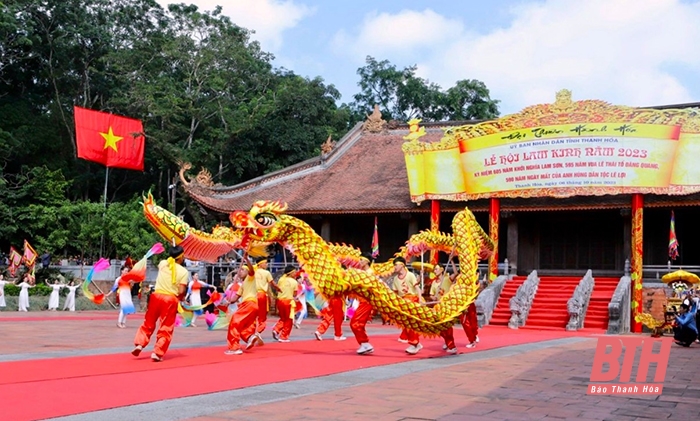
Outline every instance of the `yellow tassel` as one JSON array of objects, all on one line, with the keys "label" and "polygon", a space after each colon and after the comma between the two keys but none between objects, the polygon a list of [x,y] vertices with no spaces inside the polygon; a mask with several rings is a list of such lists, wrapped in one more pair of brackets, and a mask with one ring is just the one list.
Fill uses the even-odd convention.
[{"label": "yellow tassel", "polygon": [[169,256],[168,260],[168,264],[171,272],[172,284],[175,285],[177,281],[176,276],[176,260]]}]

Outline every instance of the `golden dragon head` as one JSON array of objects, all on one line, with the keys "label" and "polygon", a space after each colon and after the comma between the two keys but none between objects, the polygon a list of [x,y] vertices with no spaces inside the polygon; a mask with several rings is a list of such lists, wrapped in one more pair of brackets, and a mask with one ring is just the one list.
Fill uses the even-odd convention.
[{"label": "golden dragon head", "polygon": [[278,201],[256,201],[251,208],[249,212],[237,211],[230,215],[230,220],[233,226],[241,230],[244,234],[241,246],[245,249],[251,241],[262,242],[268,242],[283,241],[283,224],[280,224],[284,213],[288,207],[286,203],[282,203]]}]

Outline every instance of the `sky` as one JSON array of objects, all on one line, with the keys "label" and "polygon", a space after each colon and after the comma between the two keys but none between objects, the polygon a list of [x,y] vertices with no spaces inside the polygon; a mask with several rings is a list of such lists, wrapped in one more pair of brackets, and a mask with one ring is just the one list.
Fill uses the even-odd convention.
[{"label": "sky", "polygon": [[[263,50],[275,54],[274,67],[283,67],[307,78],[321,77],[327,84],[333,84],[342,94],[341,102],[350,102],[359,90],[357,69],[364,66],[367,55],[388,62],[400,69],[416,64],[419,76],[446,89],[465,79],[478,79],[485,83],[503,115],[515,113],[527,106],[553,102],[558,89],[570,89],[574,100],[599,99],[616,105],[639,106],[665,105],[700,101],[700,0],[543,0],[539,1],[485,0],[402,0],[189,0],[201,10],[212,10],[219,4],[236,25],[255,31],[251,38],[259,41]],[[174,1],[158,0],[163,6]]]}]

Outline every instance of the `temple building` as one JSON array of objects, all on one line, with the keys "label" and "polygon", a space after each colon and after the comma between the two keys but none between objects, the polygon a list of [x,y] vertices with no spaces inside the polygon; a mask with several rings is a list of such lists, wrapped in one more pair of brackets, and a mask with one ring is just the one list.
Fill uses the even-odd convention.
[{"label": "temple building", "polygon": [[339,140],[326,139],[319,156],[231,187],[218,185],[204,172],[192,180],[181,170],[181,178],[187,193],[204,207],[223,213],[249,209],[256,200],[277,200],[288,203],[288,213],[306,221],[327,241],[354,245],[365,251],[369,251],[376,217],[379,235],[380,259],[389,259],[411,234],[431,228],[450,233],[452,216],[467,205],[484,229],[498,241],[498,253],[493,268],[507,260],[513,274],[525,276],[534,270],[541,276],[582,276],[589,269],[598,277],[621,277],[628,266],[650,281],[669,264],[669,227],[673,212],[679,249],[673,265],[700,266],[700,226],[696,208],[700,203],[700,170],[688,161],[700,151],[697,104],[634,108],[613,106],[601,101],[572,101],[567,90],[554,103],[529,107],[519,113],[488,122],[481,121],[397,124],[384,121],[377,109]]}]

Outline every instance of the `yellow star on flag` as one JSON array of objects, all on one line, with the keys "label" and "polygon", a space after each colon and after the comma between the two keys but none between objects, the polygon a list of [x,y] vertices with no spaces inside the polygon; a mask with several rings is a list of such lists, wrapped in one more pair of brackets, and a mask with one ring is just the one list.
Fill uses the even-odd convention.
[{"label": "yellow star on flag", "polygon": [[104,133],[100,132],[100,134],[105,140],[104,149],[110,147],[116,152],[118,152],[117,146],[117,142],[118,142],[124,138],[116,135],[113,132],[111,125],[108,130],[108,133]]}]

